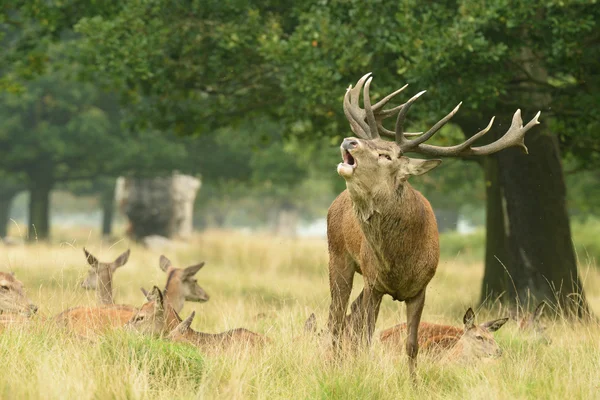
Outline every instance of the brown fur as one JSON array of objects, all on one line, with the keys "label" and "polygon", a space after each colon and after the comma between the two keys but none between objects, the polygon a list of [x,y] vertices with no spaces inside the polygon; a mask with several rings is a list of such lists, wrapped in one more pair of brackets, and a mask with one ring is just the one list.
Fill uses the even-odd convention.
[{"label": "brown fur", "polygon": [[269,341],[265,336],[255,333],[243,328],[239,328],[220,333],[214,334],[200,332],[193,330],[190,326],[196,313],[194,311],[190,316],[179,324],[175,329],[170,332],[168,338],[173,341],[187,343],[191,344],[205,351],[210,350],[227,348],[233,345],[245,344],[251,346],[259,346],[264,344]]},{"label": "brown fur", "polygon": [[31,302],[26,295],[23,283],[14,277],[14,275],[10,273],[0,272],[0,314],[17,314],[26,316],[30,316],[37,312],[38,307]]},{"label": "brown fur", "polygon": [[95,290],[97,297],[97,303],[101,305],[114,304],[113,293],[113,275],[117,269],[127,263],[130,253],[129,249],[118,257],[114,261],[109,263],[101,262],[84,248],[86,259],[91,268],[88,272],[88,274],[81,284],[82,288],[89,290]]},{"label": "brown fur", "polygon": [[[476,326],[474,322],[475,315],[470,307],[463,318],[464,324],[463,328],[445,325],[422,322],[419,326],[418,344],[424,351],[453,360],[462,359],[492,358],[500,356],[502,352],[491,333],[501,328],[509,318],[493,320]],[[381,332],[380,339],[387,348],[392,350],[401,348],[407,336],[406,324],[400,324]]]},{"label": "brown fur", "polygon": [[[122,327],[136,314],[137,308],[127,305],[106,305],[95,307],[75,307],[64,311],[55,317],[55,321],[64,326],[69,330],[83,336],[105,332],[110,329]],[[194,275],[200,270],[204,263],[183,269],[172,267],[171,263],[166,257],[161,256],[159,265],[163,271],[167,272],[167,282],[165,290],[165,300],[173,306],[176,312],[181,310],[186,300],[198,302],[208,301],[209,297],[203,289],[198,285]]]},{"label": "brown fur", "polygon": [[330,308],[328,327],[333,336],[333,344],[336,349],[344,328],[345,315],[355,273],[363,274],[365,287],[352,306],[349,327],[353,337],[360,336],[370,343],[383,294],[389,294],[396,300],[406,302],[408,323],[413,339],[407,341],[407,352],[410,362],[411,376],[414,370],[417,351],[416,334],[424,303],[426,286],[435,274],[439,258],[439,244],[436,220],[429,202],[407,182],[408,176],[423,174],[440,163],[435,160],[415,160],[404,157],[396,144],[379,139],[367,140],[348,138],[342,143],[342,154],[346,161],[348,151],[356,164],[350,173],[343,166],[337,169],[346,180],[348,189],[339,195],[330,207],[327,220],[328,230],[330,288],[332,300]]}]

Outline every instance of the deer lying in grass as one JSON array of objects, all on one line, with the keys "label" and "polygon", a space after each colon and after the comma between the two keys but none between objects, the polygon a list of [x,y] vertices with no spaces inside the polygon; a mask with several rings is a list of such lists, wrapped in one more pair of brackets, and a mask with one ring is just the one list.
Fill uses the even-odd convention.
[{"label": "deer lying in grass", "polygon": [[113,276],[117,269],[127,263],[130,253],[129,249],[118,257],[113,262],[107,263],[101,262],[84,248],[83,250],[86,256],[86,259],[91,268],[89,269],[88,274],[81,284],[81,287],[87,290],[95,290],[97,297],[97,303],[101,305],[109,305],[114,304],[113,293]]},{"label": "deer lying in grass", "polygon": [[195,315],[195,310],[190,316],[183,321],[173,330],[168,334],[168,339],[177,342],[189,343],[205,351],[217,348],[225,348],[234,345],[245,344],[251,346],[259,346],[264,344],[269,341],[265,336],[255,333],[243,328],[239,328],[220,333],[214,334],[206,333],[195,331],[190,327]]},{"label": "deer lying in grass", "polygon": [[[405,87],[398,90],[373,105],[369,93],[372,78],[370,73],[362,77],[354,88],[350,87],[344,97],[343,108],[352,130],[358,137],[345,138],[341,145],[342,161],[336,171],[345,179],[347,189],[336,198],[328,210],[327,225],[331,302],[329,313],[328,329],[332,336],[332,345],[336,354],[345,325],[345,318],[355,273],[363,274],[365,287],[352,306],[350,329],[352,337],[357,337],[370,344],[383,295],[390,295],[395,300],[406,302],[408,339],[406,343],[410,375],[414,380],[418,345],[418,329],[425,299],[426,288],[436,271],[439,258],[439,241],[436,220],[429,202],[407,182],[410,177],[424,174],[439,165],[441,161],[408,158],[404,155],[411,152],[429,156],[482,156],[492,154],[509,147],[519,147],[525,150],[524,134],[538,123],[539,112],[526,126],[522,126],[521,111],[517,110],[508,131],[496,141],[480,147],[470,146],[490,129],[494,119],[482,130],[457,146],[443,147],[424,144],[455,115],[460,105],[424,134],[405,133],[405,119],[410,107],[425,92],[420,92],[402,105],[386,110],[382,108]],[[382,121],[396,115],[395,132],[384,128]],[[364,109],[358,104],[361,90],[363,94]],[[393,137],[395,142],[386,141],[381,137]]]},{"label": "deer lying in grass", "polygon": [[210,334],[195,331],[189,327],[195,315],[195,311],[183,322],[175,310],[165,299],[156,285],[147,296],[148,301],[140,308],[126,325],[127,329],[147,335],[166,337],[179,342],[187,342],[205,350],[225,347],[237,343],[245,343],[254,345],[265,342],[265,337],[242,328],[240,328],[217,334]]},{"label": "deer lying in grass", "polygon": [[0,272],[0,331],[9,326],[21,325],[28,322],[30,317],[37,313],[38,307],[31,302],[26,295],[23,283],[15,278],[14,274],[8,273]]},{"label": "deer lying in grass", "polygon": [[[440,355],[451,360],[469,360],[483,358],[497,358],[503,353],[491,333],[497,331],[507,322],[508,318],[493,320],[475,326],[475,314],[470,307],[463,317],[464,328],[423,322],[419,326],[418,344],[424,351]],[[380,333],[380,340],[385,346],[391,349],[400,349],[407,338],[407,324],[399,324]]]},{"label": "deer lying in grass", "polygon": [[511,318],[517,322],[518,326],[518,330],[521,335],[526,336],[545,344],[551,344],[552,340],[546,335],[546,327],[541,320],[541,318],[546,302],[540,302],[535,309],[533,313],[526,313],[519,319],[515,313],[511,313]]},{"label": "deer lying in grass", "polygon": [[[87,307],[83,306],[69,309],[57,315],[55,319],[58,323],[67,327],[71,331],[86,336],[115,328],[124,326],[131,318],[136,310],[132,305],[104,305]],[[170,262],[165,256],[160,256],[159,265],[163,271],[168,272],[165,293],[166,301],[178,311],[182,309],[185,301],[202,302],[208,301],[209,297],[206,293],[198,284],[194,276],[203,266],[205,262],[183,269],[173,267]],[[107,286],[99,282],[98,286]]]}]

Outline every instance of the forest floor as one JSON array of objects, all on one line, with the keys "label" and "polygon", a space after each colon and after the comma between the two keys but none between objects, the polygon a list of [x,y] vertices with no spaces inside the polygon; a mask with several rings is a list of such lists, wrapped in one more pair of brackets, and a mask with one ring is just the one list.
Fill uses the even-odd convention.
[{"label": "forest floor", "polygon": [[[296,399],[301,398],[376,399],[565,399],[588,399],[600,397],[600,325],[573,324],[557,318],[544,320],[552,344],[548,345],[532,336],[520,334],[512,319],[494,335],[504,352],[502,357],[493,361],[462,364],[440,363],[426,356],[419,356],[418,387],[411,386],[405,355],[391,354],[376,339],[370,351],[336,364],[328,359],[327,344],[303,334],[303,324],[312,311],[316,314],[319,329],[325,326],[329,303],[326,241],[319,239],[291,239],[221,232],[206,232],[187,242],[158,252],[133,245],[129,262],[114,275],[116,302],[140,306],[145,300],[139,288],[164,287],[166,276],[158,267],[159,255],[165,253],[179,268],[206,261],[206,265],[197,275],[198,282],[212,298],[206,303],[187,303],[181,314],[184,318],[195,309],[196,315],[192,328],[205,332],[219,332],[238,327],[243,327],[268,336],[273,341],[261,350],[241,349],[205,354],[190,346],[118,332],[109,334],[93,343],[77,339],[40,320],[27,330],[9,329],[0,334],[0,398],[91,399],[225,398]],[[52,316],[69,307],[95,303],[95,294],[80,288],[79,283],[88,270],[82,247],[86,247],[101,260],[110,261],[128,247],[127,241],[108,243],[83,235],[81,239],[49,245],[41,244],[0,248],[0,271],[12,270],[24,284],[31,300],[39,306],[41,315]],[[429,286],[423,320],[460,326],[466,308],[478,305],[483,264],[458,255],[442,259],[436,275]],[[600,269],[586,264],[580,268],[589,301],[596,315],[600,315]],[[374,334],[405,320],[405,307],[385,296]],[[477,321],[503,317],[506,313],[496,304],[477,310]],[[358,295],[362,281],[357,278],[352,298]]]}]

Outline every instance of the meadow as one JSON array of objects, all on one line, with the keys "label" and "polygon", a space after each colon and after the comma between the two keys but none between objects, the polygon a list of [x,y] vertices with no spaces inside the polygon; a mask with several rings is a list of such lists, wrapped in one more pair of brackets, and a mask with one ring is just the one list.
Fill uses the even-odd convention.
[{"label": "meadow", "polygon": [[[212,298],[206,304],[187,303],[181,314],[184,318],[195,309],[196,315],[192,328],[205,332],[220,332],[240,326],[268,336],[273,342],[260,350],[238,349],[204,355],[193,347],[116,331],[93,342],[79,340],[40,320],[27,330],[13,329],[0,333],[0,398],[153,399],[157,398],[358,399],[472,399],[588,399],[600,397],[600,326],[596,324],[581,325],[557,318],[545,320],[552,343],[548,345],[517,332],[516,322],[510,321],[494,335],[505,352],[500,359],[472,364],[441,364],[425,356],[419,356],[419,385],[415,388],[410,383],[405,355],[389,354],[376,339],[371,349],[339,364],[329,362],[326,343],[303,334],[304,321],[312,312],[316,313],[319,329],[325,325],[329,303],[326,242],[322,239],[292,239],[216,231],[199,234],[189,241],[161,251],[148,249],[123,241],[108,242],[82,231],[57,233],[54,244],[37,244],[0,248],[0,271],[13,270],[26,287],[30,298],[40,307],[39,315],[52,316],[69,307],[96,303],[95,294],[78,287],[88,268],[82,250],[84,246],[101,260],[110,261],[131,245],[132,252],[128,263],[115,274],[115,298],[117,303],[141,305],[145,300],[139,288],[164,287],[166,276],[158,267],[159,254],[165,253],[178,268],[206,261],[206,266],[197,274],[198,282]],[[465,309],[478,303],[483,267],[481,259],[468,252],[445,251],[435,276],[429,287],[423,320],[460,326]],[[590,303],[596,315],[600,315],[600,272],[593,262],[581,257],[581,270]],[[405,320],[404,305],[385,296],[375,333]],[[477,311],[478,322],[507,314],[496,304],[492,302]],[[442,237],[440,246],[455,249],[457,239],[451,235]],[[358,294],[362,281],[356,278],[353,298]]]}]

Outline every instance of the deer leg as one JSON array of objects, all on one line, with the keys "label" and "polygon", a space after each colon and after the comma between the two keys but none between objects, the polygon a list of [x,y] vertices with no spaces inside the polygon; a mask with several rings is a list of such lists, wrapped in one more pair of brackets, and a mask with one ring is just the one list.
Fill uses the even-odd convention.
[{"label": "deer leg", "polygon": [[406,353],[408,357],[409,367],[409,371],[411,378],[415,383],[416,379],[416,360],[418,352],[418,331],[425,300],[425,288],[417,296],[406,300],[407,318],[407,330]]},{"label": "deer leg", "polygon": [[366,286],[357,298],[352,305],[352,312],[350,316],[350,320],[352,324],[352,332],[355,336],[354,339],[360,339],[360,342],[364,343],[368,346],[370,346],[383,295],[382,293]]},{"label": "deer leg", "polygon": [[353,265],[343,257],[338,257],[331,254],[329,269],[331,300],[328,323],[328,329],[332,336],[332,344],[335,351],[339,349],[340,339],[343,332],[346,312],[352,288],[354,273]]}]

